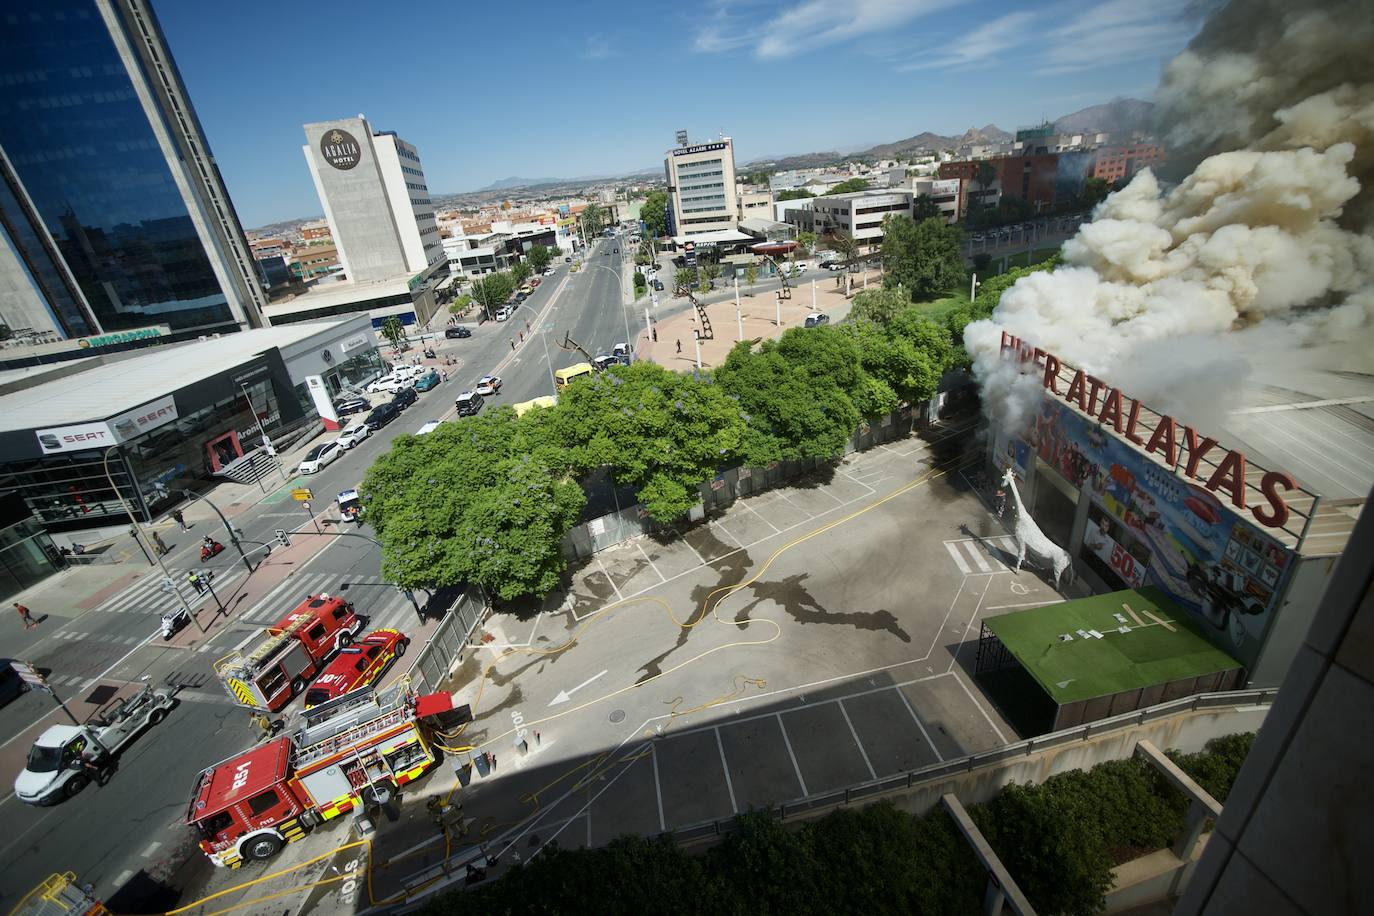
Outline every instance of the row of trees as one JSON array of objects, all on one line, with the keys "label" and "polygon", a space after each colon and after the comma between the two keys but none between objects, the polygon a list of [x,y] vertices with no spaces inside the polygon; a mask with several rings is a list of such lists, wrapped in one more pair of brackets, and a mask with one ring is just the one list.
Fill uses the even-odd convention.
[{"label": "row of trees", "polygon": [[640,504],[658,523],[674,523],[699,501],[698,486],[726,466],[761,466],[779,460],[839,457],[860,421],[932,396],[945,366],[955,360],[951,335],[945,327],[910,306],[904,309],[873,308],[883,319],[810,329],[795,328],[755,349],[741,342],[714,373],[678,374],[648,361],[615,368],[563,390],[556,405],[518,417],[508,408],[492,409],[480,416],[448,423],[424,437],[401,436],[373,465],[362,484],[371,520],[383,545],[383,575],[402,586],[429,588],[476,582],[504,599],[550,591],[565,567],[559,543],[580,515],[585,499],[579,480],[604,467],[620,484],[635,487]]},{"label": "row of trees", "polygon": [[472,280],[467,295],[467,299],[483,308],[489,321],[497,309],[506,303],[522,283],[546,269],[553,260],[555,250],[546,246],[538,245],[532,247],[526,254],[525,259],[517,263],[508,271],[499,271],[482,275]]},{"label": "row of trees", "polygon": [[[886,801],[859,810],[842,809],[792,830],[762,811],[740,815],[735,830],[700,856],[687,854],[670,841],[622,836],[604,848],[571,850],[548,847],[536,858],[482,887],[437,897],[422,912],[428,916],[519,913],[674,914],[849,914],[974,913],[980,910],[987,885],[986,871],[942,806],[920,817],[907,814]],[[968,810],[1037,912],[1090,915],[1100,912],[1116,860],[1140,850],[1162,849],[1182,830],[1188,802],[1143,762],[1130,758],[1056,776],[1038,785],[1011,785],[991,802]],[[1244,733],[1214,740],[1201,755],[1169,755],[1194,778],[1212,777],[1213,785],[1202,784],[1219,800],[1225,800],[1254,738]]]}]

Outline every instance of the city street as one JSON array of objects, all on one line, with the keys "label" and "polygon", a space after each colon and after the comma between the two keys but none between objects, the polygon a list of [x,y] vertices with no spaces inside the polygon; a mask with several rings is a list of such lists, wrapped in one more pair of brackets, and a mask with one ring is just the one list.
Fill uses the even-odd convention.
[{"label": "city street", "polygon": [[[446,340],[442,333],[425,335],[448,378],[400,416],[315,475],[276,475],[263,482],[272,491],[253,508],[240,513],[221,505],[248,542],[271,543],[278,528],[292,531],[292,548],[253,553],[258,569],[250,576],[218,520],[202,519],[194,502],[186,512],[197,520],[188,534],[164,524],[158,527],[171,552],[163,559],[181,594],[211,631],[206,637],[190,626],[166,644],[157,636],[160,615],[181,605],[181,599],[163,589],[161,572],[138,560],[104,567],[110,580],[70,617],[50,615],[39,627],[8,634],[5,654],[33,662],[76,713],[85,716],[98,707],[80,700],[143,684],[176,683],[181,703],[168,720],[139,739],[122,758],[115,779],[50,809],[21,804],[9,791],[33,737],[49,725],[68,721],[45,694],[32,691],[0,710],[0,814],[12,827],[0,849],[0,907],[11,903],[50,873],[72,870],[107,896],[139,870],[165,879],[187,855],[184,806],[197,771],[246,748],[252,740],[246,711],[234,705],[213,674],[212,663],[296,606],[308,594],[326,591],[346,595],[369,619],[368,626],[414,630],[417,614],[406,598],[380,579],[380,549],[364,539],[335,537],[334,495],[359,483],[368,467],[398,434],[414,433],[427,420],[453,418],[455,397],[483,375],[494,371],[506,380],[501,395],[488,403],[505,404],[551,393],[550,371],[583,359],[554,345],[568,331],[594,355],[625,339],[626,316],[617,275],[608,268],[571,273],[562,260],[508,322],[481,324],[470,339]],[[229,612],[221,619],[208,595],[198,597],[184,579],[189,572],[215,573],[213,588]],[[225,543],[227,550],[203,564],[199,562],[199,541],[206,533]],[[509,338],[527,319],[545,332],[510,349]],[[312,514],[289,495],[299,485],[313,490]],[[588,257],[599,266],[622,267],[622,255]],[[617,242],[603,239],[595,248],[610,252]],[[459,363],[443,367],[446,355]]]}]

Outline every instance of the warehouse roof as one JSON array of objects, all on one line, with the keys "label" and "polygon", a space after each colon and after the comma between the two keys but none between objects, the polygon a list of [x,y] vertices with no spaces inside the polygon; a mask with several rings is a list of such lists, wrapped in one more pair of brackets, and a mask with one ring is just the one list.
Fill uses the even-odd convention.
[{"label": "warehouse roof", "polygon": [[137,407],[173,391],[231,369],[268,350],[296,343],[342,323],[338,320],[302,323],[231,333],[202,340],[149,348],[136,356],[100,365],[78,374],[0,396],[0,430],[9,431],[59,426],[106,419]]}]

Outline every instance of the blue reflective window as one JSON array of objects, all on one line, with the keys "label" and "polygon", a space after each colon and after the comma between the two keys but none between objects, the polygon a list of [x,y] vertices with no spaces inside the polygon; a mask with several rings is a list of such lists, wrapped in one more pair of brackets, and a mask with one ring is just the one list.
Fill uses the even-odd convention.
[{"label": "blue reflective window", "polygon": [[[105,331],[164,323],[174,330],[233,321],[231,311],[127,71],[102,20],[91,0],[7,0],[0,18],[0,146]],[[0,200],[1,215],[12,225],[25,217],[8,211],[9,200]]]}]

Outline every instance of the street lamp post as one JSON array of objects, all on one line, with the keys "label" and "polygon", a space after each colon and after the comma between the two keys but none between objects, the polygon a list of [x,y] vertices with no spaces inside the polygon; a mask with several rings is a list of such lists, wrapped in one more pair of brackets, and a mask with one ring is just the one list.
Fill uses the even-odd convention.
[{"label": "street lamp post", "polygon": [[231,525],[223,514],[213,502],[203,495],[184,489],[180,491],[184,497],[200,500],[209,505],[219,518],[225,527],[232,545],[240,554],[248,573],[254,572],[254,568],[249,560],[242,546],[239,536],[240,532]]},{"label": "street lamp post", "polygon": [[[129,518],[136,538],[146,544],[149,540],[139,523],[128,502],[113,480],[109,465],[109,456],[120,447],[116,445],[106,449],[103,458],[103,465],[106,477],[111,489],[116,495]],[[204,628],[199,622],[194,612],[180,591],[165,564],[160,551],[150,544],[146,551],[154,558],[164,577],[164,583],[171,583],[171,589],[200,631],[204,633]]]}]

